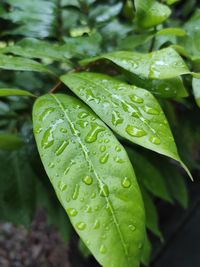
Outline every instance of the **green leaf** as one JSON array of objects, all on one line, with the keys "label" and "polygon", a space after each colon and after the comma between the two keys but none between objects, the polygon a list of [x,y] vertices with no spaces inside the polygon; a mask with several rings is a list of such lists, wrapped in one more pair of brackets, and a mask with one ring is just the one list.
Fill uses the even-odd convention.
[{"label": "green leaf", "polygon": [[33,114],[33,121],[35,137],[41,158],[47,173],[59,199],[68,214],[73,225],[77,232],[99,262],[105,267],[116,266],[121,266],[134,267],[139,265],[141,249],[143,244],[144,236],[144,210],[139,188],[130,162],[124,149],[112,133],[100,119],[86,106],[80,101],[74,97],[61,94],[54,95],[50,94],[38,98],[34,105]]},{"label": "green leaf", "polygon": [[176,168],[171,164],[164,161],[162,165],[161,164],[161,168],[170,192],[173,197],[182,207],[186,209],[188,205],[188,192],[186,184],[184,178]]},{"label": "green leaf", "polygon": [[27,160],[27,155],[24,149],[19,149],[21,150],[10,152],[6,152],[0,151],[0,170],[1,168],[0,177],[0,220],[8,221],[18,225],[22,224],[28,227],[32,220],[34,214],[35,208],[35,180],[36,178],[28,161]]},{"label": "green leaf", "polygon": [[199,107],[200,107],[200,79],[194,78],[193,77],[192,83],[193,91],[196,102]]},{"label": "green leaf", "polygon": [[183,37],[181,36],[186,36],[186,34],[187,34],[185,30],[181,28],[164,28],[160,30],[156,33],[157,36],[166,35],[171,35],[178,36]]},{"label": "green leaf", "polygon": [[85,258],[89,258],[87,257],[91,256],[91,253],[87,247],[81,239],[79,239],[79,241],[78,246],[79,250]]},{"label": "green leaf", "polygon": [[149,230],[162,240],[163,239],[162,234],[160,231],[158,221],[158,213],[152,197],[148,193],[143,187],[141,190],[142,191],[143,199],[145,207],[146,217],[146,225]]},{"label": "green leaf", "polygon": [[178,154],[175,142],[166,118],[159,104],[152,94],[146,90],[129,85],[106,75],[86,72],[84,73],[73,73],[61,76],[61,79],[74,93],[90,106],[101,119],[112,129],[121,136],[132,142],[159,153],[167,156],[181,163],[190,176],[190,173],[182,162]]},{"label": "green leaf", "polygon": [[0,88],[0,97],[11,96],[29,96],[36,97],[33,94],[25,90],[17,89],[4,88]]},{"label": "green leaf", "polygon": [[164,176],[154,164],[143,155],[136,151],[132,149],[126,147],[126,150],[128,154],[132,164],[135,168],[136,176],[140,184],[141,185],[145,187],[150,193],[159,198],[169,202],[172,204],[173,200],[168,189],[168,187]]},{"label": "green leaf", "polygon": [[43,72],[47,72],[51,73],[49,69],[45,66],[33,60],[28,59],[19,57],[9,56],[1,54],[0,55],[0,68],[3,69],[10,70],[29,71]]},{"label": "green leaf", "polygon": [[143,249],[141,259],[141,263],[145,266],[149,266],[151,257],[152,247],[151,243],[146,233],[145,238],[145,240]]},{"label": "green leaf", "polygon": [[168,79],[176,77],[185,74],[189,74],[190,72],[186,64],[178,53],[174,49],[169,47],[170,48],[165,48],[157,51],[146,54],[139,53],[135,52],[124,51],[120,51],[103,54],[102,56],[84,60],[79,63],[85,65],[94,61],[102,59],[106,59],[110,61],[124,69],[141,77],[148,79]]},{"label": "green leaf", "polygon": [[7,150],[14,150],[18,149],[23,146],[23,141],[19,136],[12,134],[3,132],[3,134],[1,131],[0,136],[0,149]]},{"label": "green leaf", "polygon": [[143,28],[150,28],[157,25],[162,23],[170,16],[171,12],[171,11],[168,6],[165,5],[158,2],[159,1],[151,0],[134,0],[134,2],[136,10],[136,19],[139,26]]}]

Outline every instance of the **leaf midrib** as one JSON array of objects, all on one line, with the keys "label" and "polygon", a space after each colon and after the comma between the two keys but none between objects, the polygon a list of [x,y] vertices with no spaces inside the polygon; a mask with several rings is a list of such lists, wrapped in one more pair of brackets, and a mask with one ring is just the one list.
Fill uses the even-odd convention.
[{"label": "leaf midrib", "polygon": [[[64,114],[65,117],[68,122],[74,131],[75,135],[76,138],[81,147],[86,160],[91,168],[92,168],[95,175],[100,185],[101,188],[103,184],[104,184],[101,179],[97,173],[91,160],[89,156],[88,155],[87,149],[79,137],[76,133],[76,130],[73,123],[68,116],[65,111],[62,104],[55,95],[51,94],[50,94],[52,97],[56,102]],[[127,261],[129,258],[128,253],[123,235],[119,226],[119,224],[111,204],[112,203],[109,197],[107,196],[105,196],[106,201],[111,212],[114,223],[115,226],[120,238],[122,247],[124,252],[127,257]]]}]

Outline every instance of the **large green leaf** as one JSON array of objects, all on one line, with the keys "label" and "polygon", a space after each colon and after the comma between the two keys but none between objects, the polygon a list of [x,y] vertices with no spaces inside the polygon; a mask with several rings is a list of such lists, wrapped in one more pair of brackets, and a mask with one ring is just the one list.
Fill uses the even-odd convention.
[{"label": "large green leaf", "polygon": [[145,266],[149,266],[150,261],[151,257],[152,247],[151,243],[146,233],[145,238],[144,245],[142,254],[141,259],[141,263]]},{"label": "large green leaf", "polygon": [[90,109],[77,99],[71,96],[60,94],[54,95],[50,94],[38,98],[34,106],[33,113],[33,117],[34,131],[39,152],[45,168],[58,197],[61,203],[66,210],[74,227],[85,243],[100,263],[106,267],[115,266],[134,267],[139,265],[141,249],[143,244],[144,234],[144,210],[139,188],[130,162],[124,149],[106,126]]},{"label": "large green leaf", "polygon": [[49,69],[45,66],[41,64],[36,61],[29,59],[19,57],[9,56],[1,54],[0,55],[0,69],[12,70],[27,71],[46,72],[47,72],[51,73]]},{"label": "large green leaf", "polygon": [[194,96],[197,104],[200,108],[200,79],[194,78],[193,79],[192,84]]},{"label": "large green leaf", "polygon": [[61,80],[77,95],[92,108],[99,117],[104,121],[116,132],[123,137],[131,141],[132,142],[172,158],[180,162],[189,174],[188,170],[182,162],[178,154],[176,146],[167,120],[159,104],[152,94],[146,90],[129,85],[106,75],[94,73],[73,73],[61,76]]},{"label": "large green leaf", "polygon": [[145,28],[149,28],[157,25],[160,24],[166,20],[170,15],[171,14],[171,10],[166,5],[162,4],[157,1],[153,0],[134,0],[134,2],[136,10],[136,18],[139,26]]},{"label": "large green leaf", "polygon": [[124,69],[137,75],[144,78],[151,79],[168,79],[176,77],[185,74],[189,74],[190,72],[186,64],[178,53],[172,48],[165,48],[160,50],[146,54],[138,53],[139,52],[120,51],[108,53],[98,57],[96,57],[89,59],[83,60],[79,63],[85,65],[94,61],[102,59],[106,59],[110,61]]},{"label": "large green leaf", "polygon": [[0,88],[0,97],[11,96],[29,96],[36,97],[33,94],[25,90],[10,88]]}]

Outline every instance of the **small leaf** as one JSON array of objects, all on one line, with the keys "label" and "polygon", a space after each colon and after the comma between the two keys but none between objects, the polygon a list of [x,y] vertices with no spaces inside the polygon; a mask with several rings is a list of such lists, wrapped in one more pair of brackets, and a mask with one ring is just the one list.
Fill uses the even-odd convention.
[{"label": "small leaf", "polygon": [[11,96],[27,96],[36,97],[33,94],[27,91],[19,89],[2,88],[1,88],[0,89],[0,97]]},{"label": "small leaf", "polygon": [[72,223],[81,238],[88,247],[99,262],[105,267],[118,266],[136,267],[139,265],[141,249],[143,244],[144,236],[144,210],[139,188],[130,162],[125,151],[113,134],[99,118],[86,106],[80,101],[74,97],[61,94],[53,95],[49,94],[38,98],[34,105],[33,114],[33,121],[35,137],[41,158],[48,175],[59,199],[69,216]]},{"label": "small leaf", "polygon": [[23,146],[23,140],[18,136],[13,134],[2,132],[0,134],[0,149],[5,150],[14,150],[18,149]]},{"label": "small leaf", "polygon": [[10,70],[29,71],[43,72],[47,72],[51,73],[49,69],[45,66],[33,60],[28,59],[19,57],[9,56],[1,54],[0,55],[0,68],[3,69]]},{"label": "small leaf", "polygon": [[178,154],[175,142],[166,118],[159,104],[152,94],[146,90],[129,85],[106,75],[86,72],[84,73],[73,73],[61,76],[61,79],[72,91],[92,108],[99,117],[113,129],[118,134],[132,142],[154,151],[172,158],[180,162],[187,172],[191,176],[186,166],[182,162]]},{"label": "small leaf", "polygon": [[194,78],[193,77],[192,83],[193,91],[196,102],[199,107],[200,107],[200,79]]},{"label": "small leaf", "polygon": [[170,16],[171,12],[171,11],[168,6],[165,5],[158,2],[159,1],[151,0],[134,0],[134,2],[136,10],[136,18],[139,26],[143,28],[150,28],[157,25],[162,23],[163,22]]}]

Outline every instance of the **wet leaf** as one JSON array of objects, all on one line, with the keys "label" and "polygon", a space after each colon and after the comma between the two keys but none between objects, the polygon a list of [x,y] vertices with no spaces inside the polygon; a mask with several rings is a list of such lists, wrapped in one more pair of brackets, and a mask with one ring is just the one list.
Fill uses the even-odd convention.
[{"label": "wet leaf", "polygon": [[169,47],[170,48],[165,48],[157,51],[146,54],[138,53],[139,52],[120,51],[103,54],[102,56],[84,60],[79,63],[85,65],[94,61],[102,59],[106,59],[109,60],[120,67],[124,69],[141,77],[148,79],[156,79],[160,80],[173,78],[185,74],[189,74],[190,72],[186,64],[178,53],[174,49]]},{"label": "wet leaf", "polygon": [[181,160],[178,154],[175,142],[166,118],[159,104],[152,94],[146,90],[129,85],[106,75],[94,73],[88,73],[75,73],[64,75],[60,78],[72,91],[92,108],[98,116],[114,130],[118,134],[134,143],[172,158],[180,163],[190,175],[187,169]]},{"label": "wet leaf", "polygon": [[152,247],[151,243],[146,233],[145,240],[143,250],[141,258],[141,263],[145,266],[149,266],[151,257]]},{"label": "wet leaf", "polygon": [[140,193],[131,164],[124,149],[106,126],[90,109],[77,99],[66,95],[58,94],[56,95],[46,95],[39,98],[34,105],[33,114],[34,133],[41,158],[48,175],[59,199],[68,214],[73,225],[83,241],[88,247],[99,262],[105,267],[116,266],[121,266],[134,267],[139,265],[141,249],[143,244],[144,234],[144,213],[142,201]]}]

